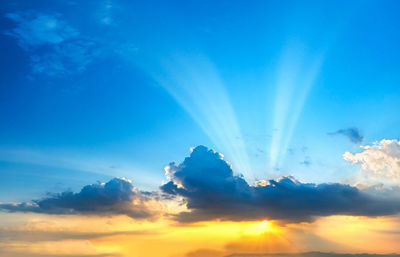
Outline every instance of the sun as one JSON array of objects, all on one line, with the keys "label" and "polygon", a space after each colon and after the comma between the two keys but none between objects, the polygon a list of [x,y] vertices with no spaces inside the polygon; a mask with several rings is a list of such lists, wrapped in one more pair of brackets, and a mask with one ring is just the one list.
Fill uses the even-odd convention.
[{"label": "sun", "polygon": [[260,235],[265,233],[269,233],[274,231],[274,224],[267,220],[263,220],[260,222],[261,221],[256,222],[252,222],[245,225],[245,233],[249,235]]}]

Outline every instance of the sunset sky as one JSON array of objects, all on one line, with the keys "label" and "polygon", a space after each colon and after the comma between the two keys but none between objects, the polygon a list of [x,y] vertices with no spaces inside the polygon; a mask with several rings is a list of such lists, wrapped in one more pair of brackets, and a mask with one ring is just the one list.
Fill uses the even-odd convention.
[{"label": "sunset sky", "polygon": [[151,1],[99,0],[95,1],[5,0],[0,3],[0,257],[59,257],[223,257],[237,253],[300,253],[309,251],[382,254],[400,253],[400,1],[369,1],[235,1]]}]

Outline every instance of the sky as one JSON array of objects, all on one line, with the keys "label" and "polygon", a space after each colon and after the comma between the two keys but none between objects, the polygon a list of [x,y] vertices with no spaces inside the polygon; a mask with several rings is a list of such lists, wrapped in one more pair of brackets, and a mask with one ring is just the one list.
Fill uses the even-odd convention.
[{"label": "sky", "polygon": [[28,256],[103,256],[220,257],[243,253],[300,253],[309,251],[382,254],[400,253],[400,100],[400,26],[398,1],[235,1],[132,1],[116,0],[82,1],[39,1],[5,0],[0,3],[0,255],[8,257]]}]

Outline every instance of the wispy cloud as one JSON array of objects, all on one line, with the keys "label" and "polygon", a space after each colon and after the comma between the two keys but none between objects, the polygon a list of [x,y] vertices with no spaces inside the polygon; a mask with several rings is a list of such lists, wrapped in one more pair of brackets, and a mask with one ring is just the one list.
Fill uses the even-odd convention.
[{"label": "wispy cloud", "polygon": [[51,77],[79,73],[85,71],[87,67],[99,53],[96,42],[81,35],[78,30],[69,25],[67,21],[60,15],[56,13],[49,14],[30,11],[25,12],[9,13],[4,16],[15,22],[15,27],[3,33],[16,39],[19,46],[25,50],[29,55],[33,74],[43,74]]},{"label": "wispy cloud", "polygon": [[78,32],[67,24],[64,20],[61,19],[59,15],[49,15],[32,12],[26,12],[22,13],[9,13],[4,16],[12,20],[16,23],[16,27],[9,31],[6,31],[5,34],[16,38],[19,44],[22,48],[27,49],[34,47],[46,45],[59,44],[65,41],[78,36]]},{"label": "wispy cloud", "polygon": [[120,254],[115,252],[114,249],[99,251],[93,244],[88,241],[84,240],[58,240],[60,241],[36,242],[33,243],[29,242],[0,242],[0,255],[3,257],[20,257],[24,256],[37,257],[55,257],[59,256],[66,257],[112,257],[121,256]]},{"label": "wispy cloud", "polygon": [[101,8],[100,6],[98,13],[97,11],[97,15],[99,18],[101,23],[105,25],[113,25],[115,22],[113,15],[113,10],[115,7],[114,1],[110,0],[106,0],[103,2],[101,2]]},{"label": "wispy cloud", "polygon": [[105,237],[120,235],[155,235],[157,232],[143,231],[123,231],[101,232],[91,232],[69,231],[49,231],[26,229],[8,229],[0,228],[0,240],[10,240],[24,242],[33,242],[48,241],[71,240],[86,240],[98,238]]},{"label": "wispy cloud", "polygon": [[358,128],[354,127],[351,128],[343,129],[336,130],[338,131],[328,133],[328,135],[342,135],[348,138],[352,143],[359,144],[363,142],[364,137],[361,133]]}]

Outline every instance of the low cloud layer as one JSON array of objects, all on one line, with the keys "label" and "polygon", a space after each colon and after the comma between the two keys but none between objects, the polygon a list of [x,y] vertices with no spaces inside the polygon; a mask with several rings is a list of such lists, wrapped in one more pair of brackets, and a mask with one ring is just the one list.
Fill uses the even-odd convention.
[{"label": "low cloud layer", "polygon": [[362,169],[367,172],[377,177],[384,177],[389,178],[395,180],[400,180],[400,141],[396,140],[387,140],[385,139],[372,145],[362,146],[363,151],[359,153],[354,153],[346,152],[342,155],[345,160],[354,164],[361,164]]},{"label": "low cloud layer", "polygon": [[[307,252],[305,253],[296,253],[292,254],[282,253],[275,254],[277,253],[271,254],[253,254],[250,256],[255,257],[400,257],[400,255],[398,254],[346,254],[330,252],[329,253],[321,252]],[[250,255],[246,254],[234,254],[230,255],[225,257],[247,257]]]},{"label": "low cloud layer", "polygon": [[291,176],[282,177],[276,180],[260,181],[254,186],[249,185],[242,177],[233,174],[231,166],[225,161],[221,155],[210,150],[203,146],[197,146],[189,157],[185,158],[184,162],[178,165],[171,163],[165,170],[171,181],[161,186],[161,190],[166,194],[183,197],[187,204],[188,211],[176,215],[176,219],[182,222],[189,222],[214,219],[229,220],[257,220],[264,219],[283,220],[290,222],[309,221],[318,216],[340,215],[373,216],[390,215],[400,212],[400,199],[376,194],[367,193],[349,185],[336,183],[330,184],[322,184],[302,183]]},{"label": "low cloud layer", "polygon": [[[9,212],[29,212],[53,214],[114,215],[125,215],[137,219],[150,218],[157,215],[162,206],[162,199],[172,199],[176,197],[183,199],[186,204],[187,210],[173,215],[179,222],[191,222],[215,219],[237,221],[270,219],[291,222],[312,221],[315,217],[335,215],[370,216],[382,216],[400,213],[400,197],[397,192],[388,192],[378,187],[369,187],[362,189],[345,184],[335,183],[325,184],[302,183],[292,176],[286,176],[276,179],[258,181],[253,185],[249,185],[242,176],[233,174],[231,165],[224,160],[222,155],[199,145],[192,152],[181,164],[170,163],[166,168],[166,174],[170,181],[160,187],[164,197],[159,199],[158,194],[150,194],[142,192],[135,188],[129,180],[122,178],[115,178],[106,183],[101,183],[85,186],[79,193],[67,192],[50,195],[43,199],[30,202],[16,203],[0,203],[0,209]],[[370,151],[391,156],[392,167],[398,167],[399,146],[399,142],[392,140],[385,140],[374,146],[364,147],[365,152]],[[353,157],[355,161],[367,161],[369,159],[348,153],[347,158]],[[382,158],[372,159],[370,161],[382,161]],[[371,163],[366,163],[366,168],[370,168]]]},{"label": "low cloud layer", "polygon": [[17,203],[4,203],[0,204],[0,209],[12,212],[30,212],[52,214],[77,214],[100,215],[126,215],[133,218],[149,218],[156,213],[146,205],[150,199],[133,186],[130,180],[122,178],[114,178],[108,182],[89,185],[85,186],[79,193],[65,192],[59,194],[55,194],[43,199],[31,202]]},{"label": "low cloud layer", "polygon": [[362,136],[358,128],[356,128],[352,127],[354,128],[340,129],[334,132],[328,133],[330,135],[342,135],[348,138],[349,141],[356,144],[361,144],[364,138],[363,134]]}]

